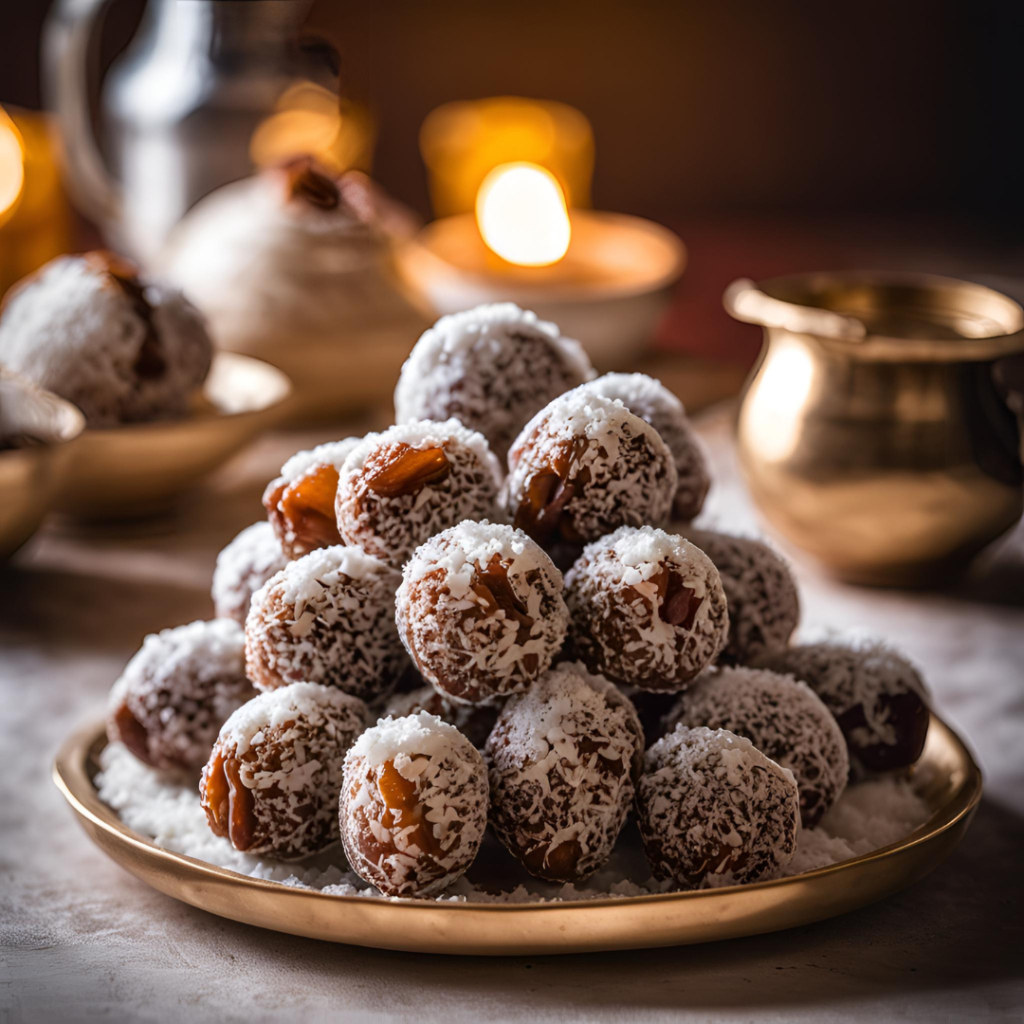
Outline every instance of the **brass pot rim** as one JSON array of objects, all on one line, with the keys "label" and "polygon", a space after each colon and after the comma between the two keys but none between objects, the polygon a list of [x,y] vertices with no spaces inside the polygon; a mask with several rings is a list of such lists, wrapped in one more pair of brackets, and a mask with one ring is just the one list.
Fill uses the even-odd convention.
[{"label": "brass pot rim", "polygon": [[[755,282],[749,279],[738,279],[728,286],[722,298],[726,311],[738,320],[807,337],[847,357],[881,361],[970,362],[991,360],[1024,351],[1024,307],[1004,292],[973,281],[918,272],[849,270],[790,274]],[[862,302],[873,295],[881,305],[884,299],[899,311],[932,313],[936,326],[935,337],[903,337],[872,328],[869,316],[862,319],[855,308],[828,305],[829,296],[838,293],[849,295],[856,289]],[[941,319],[954,320],[971,330],[955,337],[942,337]],[[918,304],[909,304],[916,296]]]}]

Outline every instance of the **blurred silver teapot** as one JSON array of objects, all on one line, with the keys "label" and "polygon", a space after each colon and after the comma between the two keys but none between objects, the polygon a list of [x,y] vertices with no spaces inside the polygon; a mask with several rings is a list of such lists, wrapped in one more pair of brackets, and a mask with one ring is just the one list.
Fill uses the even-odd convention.
[{"label": "blurred silver teapot", "polygon": [[324,43],[301,45],[299,34],[312,0],[149,0],[138,34],[112,67],[100,97],[101,144],[95,137],[88,101],[98,25],[110,0],[57,0],[48,18],[43,37],[43,82],[47,104],[56,114],[63,147],[68,188],[79,207],[100,226],[114,246],[146,263],[153,258],[170,230],[192,204],[218,186],[248,175],[253,167],[251,148],[254,132],[297,85],[305,84],[337,100],[336,54]]}]

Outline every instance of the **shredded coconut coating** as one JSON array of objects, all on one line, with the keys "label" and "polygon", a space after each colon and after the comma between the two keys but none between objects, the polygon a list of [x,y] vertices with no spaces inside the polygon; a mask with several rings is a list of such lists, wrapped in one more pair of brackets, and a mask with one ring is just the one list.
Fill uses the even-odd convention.
[{"label": "shredded coconut coating", "polygon": [[761,752],[748,740],[725,730],[679,727],[651,747],[645,756],[645,771],[637,787],[637,817],[645,851],[655,877],[674,881],[679,888],[687,890],[725,887],[767,880],[780,876],[795,854],[799,829],[798,792],[791,774]]},{"label": "shredded coconut coating", "polygon": [[487,743],[486,752],[490,768],[491,824],[500,841],[531,874],[552,881],[579,881],[591,875],[608,860],[622,827],[633,796],[632,765],[636,750],[636,736],[628,709],[570,668],[558,666],[539,679],[527,693],[509,698]]},{"label": "shredded coconut coating", "polygon": [[709,557],[718,570],[727,601],[729,614],[729,633],[726,645],[718,658],[721,664],[749,664],[763,655],[783,650],[799,623],[800,607],[797,585],[786,561],[766,544],[754,539],[686,527],[679,531]]},{"label": "shredded coconut coating", "polygon": [[829,710],[807,685],[791,677],[766,670],[738,667],[708,672],[682,697],[670,714],[668,724],[670,729],[679,724],[690,727],[706,726],[713,729],[725,729],[747,738],[768,757],[793,773],[799,787],[801,816],[804,827],[813,828],[843,793],[849,773],[849,762],[844,738]]},{"label": "shredded coconut coating", "polygon": [[700,440],[687,418],[682,402],[658,380],[641,373],[608,373],[585,385],[587,391],[620,401],[633,413],[654,427],[670,450],[676,467],[678,482],[671,515],[678,520],[690,521],[700,514],[711,483],[707,462]]},{"label": "shredded coconut coating", "polygon": [[678,481],[672,455],[655,429],[620,403],[579,388],[554,400],[527,424],[509,452],[509,473],[503,489],[503,502],[514,523],[542,543],[587,543],[626,525],[661,524],[669,514]]},{"label": "shredded coconut coating", "polygon": [[455,419],[443,422],[419,421],[394,426],[382,433],[368,435],[349,455],[342,470],[336,502],[337,527],[346,543],[357,544],[395,567],[401,567],[422,542],[463,520],[498,519],[498,494],[502,470],[482,435],[463,426]]},{"label": "shredded coconut coating", "polygon": [[878,640],[864,638],[859,640],[798,645],[765,657],[757,663],[777,671],[790,673],[807,683],[834,715],[845,738],[855,774],[886,771],[908,767],[917,761],[924,748],[929,722],[928,695],[919,672],[904,656]]},{"label": "shredded coconut coating", "polygon": [[453,417],[485,436],[497,458],[504,460],[510,446],[527,422],[552,399],[592,378],[595,373],[580,343],[561,336],[556,325],[539,320],[533,312],[523,310],[511,302],[485,305],[443,317],[422,335],[404,365],[395,392],[396,423],[423,419],[442,420]]},{"label": "shredded coconut coating", "polygon": [[213,833],[228,838],[234,848],[253,855],[268,854],[283,860],[296,859],[319,851],[338,839],[336,800],[342,784],[343,760],[348,749],[366,726],[368,713],[364,702],[339,690],[313,683],[297,683],[261,694],[238,709],[223,725],[200,781],[200,797]]},{"label": "shredded coconut coating", "polygon": [[202,316],[177,290],[134,277],[134,268],[97,252],[79,256],[63,256],[51,261],[6,294],[0,318],[0,364],[79,406],[90,427],[109,427],[124,423],[184,416],[193,394],[206,378],[212,360],[212,346]]},{"label": "shredded coconut coating", "polygon": [[581,676],[588,685],[602,695],[610,706],[623,711],[628,729],[634,740],[635,749],[632,765],[634,782],[638,779],[642,769],[644,752],[646,747],[646,737],[639,713],[632,699],[617,686],[603,676],[590,672],[582,662],[561,662],[558,667],[570,670]]},{"label": "shredded coconut coating", "polygon": [[416,714],[422,711],[435,716],[458,729],[477,749],[482,749],[497,719],[501,704],[469,704],[452,701],[441,694],[430,685],[426,685],[410,692],[397,694],[388,701],[385,710],[385,716],[400,718]]},{"label": "shredded coconut coating", "polygon": [[588,546],[566,577],[566,599],[570,614],[569,638],[572,649],[585,666],[621,685],[664,691],[680,690],[715,659],[725,644],[730,621],[721,580],[709,557],[683,538],[646,525],[638,529],[626,526]]},{"label": "shredded coconut coating", "polygon": [[398,897],[430,897],[444,891],[469,868],[477,854],[486,829],[488,802],[487,772],[480,752],[455,727],[424,711],[402,718],[385,718],[364,733],[346,756],[340,802],[340,830],[346,857],[355,873],[385,894]]},{"label": "shredded coconut coating", "polygon": [[205,763],[222,724],[235,710],[255,694],[244,672],[244,635],[238,623],[227,619],[195,622],[148,635],[109,692],[107,732],[111,741],[121,740],[135,756],[148,765],[163,770],[198,770]]},{"label": "shredded coconut coating", "polygon": [[394,595],[401,578],[398,572],[357,547],[340,545],[319,549],[287,565],[254,594],[246,623],[246,670],[256,686],[264,691],[304,680],[333,686],[366,700],[388,694],[408,663],[394,623]]},{"label": "shredded coconut coating", "polygon": [[563,579],[545,552],[524,533],[507,525],[465,521],[420,545],[406,564],[396,601],[398,633],[424,678],[445,697],[456,702],[482,703],[523,691],[550,667],[565,639],[569,614],[562,596]]},{"label": "shredded coconut coating", "polygon": [[258,590],[274,575],[289,563],[270,523],[262,521],[253,524],[243,530],[218,554],[212,581],[211,592],[217,618],[232,619],[244,627],[252,596]]},{"label": "shredded coconut coating", "polygon": [[361,438],[350,437],[339,441],[326,443],[297,453],[287,460],[278,476],[266,486],[262,499],[269,521],[277,536],[281,547],[289,559],[296,559],[316,549],[340,543],[341,538],[337,528],[335,508],[340,471],[346,458],[360,444]]}]

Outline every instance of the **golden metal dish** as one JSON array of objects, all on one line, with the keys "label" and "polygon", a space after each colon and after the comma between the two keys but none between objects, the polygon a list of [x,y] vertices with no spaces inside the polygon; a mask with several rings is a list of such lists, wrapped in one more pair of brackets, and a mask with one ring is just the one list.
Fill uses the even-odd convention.
[{"label": "golden metal dish", "polygon": [[[76,443],[85,428],[84,418],[78,409],[68,402],[13,375],[0,375],[0,529],[0,559],[8,558],[31,537],[50,508]],[[16,447],[4,448],[7,439],[14,439]]]},{"label": "golden metal dish", "polygon": [[68,514],[88,518],[122,518],[158,511],[242,448],[249,440],[276,424],[292,386],[283,372],[260,360],[239,354],[218,352],[201,395],[189,416],[179,419],[84,431],[57,500],[57,509]]},{"label": "golden metal dish", "polygon": [[900,842],[842,863],[786,879],[727,889],[554,904],[477,904],[339,896],[258,880],[162,849],[127,828],[98,797],[92,781],[106,740],[103,726],[91,725],[70,736],[55,760],[54,779],[91,839],[120,865],[157,890],[219,916],[291,934],[370,947],[419,952],[482,955],[528,955],[639,948],[703,942],[781,930],[845,913],[897,892],[932,871],[960,841],[982,793],[981,774],[961,740],[934,714],[918,777],[922,780],[919,792],[932,809],[931,819]]}]

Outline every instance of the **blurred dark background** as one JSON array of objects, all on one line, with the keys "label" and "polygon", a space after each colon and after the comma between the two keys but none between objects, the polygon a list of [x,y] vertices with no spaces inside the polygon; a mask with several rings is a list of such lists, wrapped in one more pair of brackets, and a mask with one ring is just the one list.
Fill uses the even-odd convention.
[{"label": "blurred dark background", "polygon": [[[658,218],[681,231],[691,248],[691,261],[680,309],[695,300],[685,326],[690,350],[701,352],[702,302],[709,317],[729,277],[869,263],[951,272],[1014,273],[1024,269],[1020,252],[1024,215],[1022,143],[1024,5],[925,0],[816,2],[735,0],[718,3],[588,2],[485,4],[448,0],[362,4],[317,0],[308,21],[309,32],[325,35],[341,52],[343,88],[370,104],[380,123],[374,176],[426,217],[430,211],[417,135],[426,113],[447,100],[509,94],[564,100],[590,117],[596,137],[595,206]],[[39,106],[39,31],[49,3],[0,3],[0,102]],[[108,63],[133,35],[143,6],[140,0],[114,0],[103,35],[103,60]]]}]

